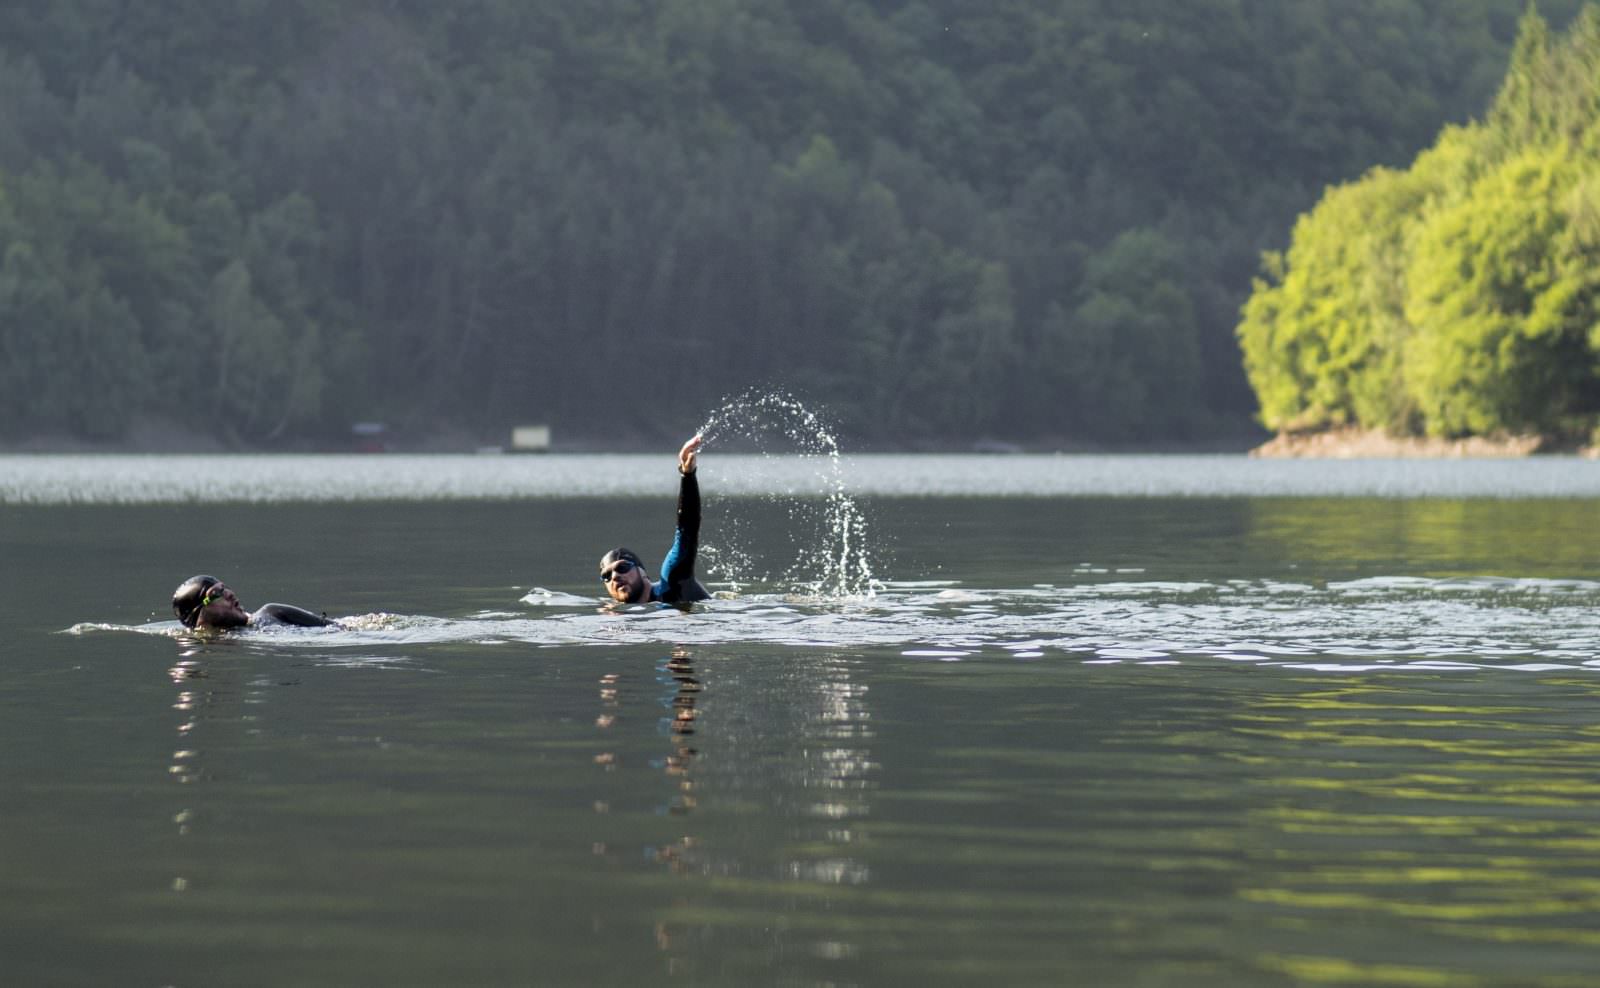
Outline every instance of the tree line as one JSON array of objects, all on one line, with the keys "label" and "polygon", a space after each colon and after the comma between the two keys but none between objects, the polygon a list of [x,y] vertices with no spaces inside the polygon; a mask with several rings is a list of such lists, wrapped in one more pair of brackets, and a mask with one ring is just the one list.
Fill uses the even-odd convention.
[{"label": "tree line", "polygon": [[[450,428],[498,438],[512,422],[551,422],[561,435],[656,437],[698,422],[722,395],[769,383],[810,398],[855,436],[883,442],[992,436],[1120,441],[1205,438],[1244,429],[1260,401],[1268,425],[1316,418],[1287,398],[1273,350],[1313,338],[1285,321],[1309,224],[1354,223],[1365,191],[1332,192],[1275,263],[1282,278],[1250,295],[1251,273],[1326,185],[1409,160],[1449,121],[1467,121],[1490,101],[1516,34],[1521,0],[1015,0],[979,5],[949,0],[246,0],[16,0],[0,13],[0,432],[115,439],[147,417],[243,445],[312,441],[374,418],[414,432]],[[1544,90],[1505,83],[1491,121],[1447,134],[1545,132]],[[1490,233],[1488,207],[1440,226],[1436,251]],[[1558,182],[1554,160],[1520,157],[1502,192]],[[1411,172],[1386,172],[1386,196],[1432,202]],[[1415,314],[1445,319],[1466,303],[1443,288]],[[1398,215],[1361,235],[1411,242]],[[1469,156],[1461,147],[1428,153],[1438,171]],[[1513,74],[1533,70],[1525,25]],[[1438,375],[1418,385],[1442,397],[1458,385]],[[1574,1],[1545,3],[1554,22],[1573,14]]]},{"label": "tree line", "polygon": [[1244,311],[1239,336],[1265,424],[1287,431],[1354,425],[1405,435],[1453,436],[1534,433],[1562,443],[1600,441],[1600,7],[1590,6],[1558,37],[1535,9],[1524,16],[1506,77],[1488,112],[1477,123],[1448,127],[1408,168],[1375,168],[1357,181],[1335,186],[1296,224],[1288,251],[1270,255]]}]

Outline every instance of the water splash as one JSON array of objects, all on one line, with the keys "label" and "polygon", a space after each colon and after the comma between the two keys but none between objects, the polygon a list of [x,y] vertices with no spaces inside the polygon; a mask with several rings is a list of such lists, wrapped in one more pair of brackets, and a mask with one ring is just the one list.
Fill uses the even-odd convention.
[{"label": "water splash", "polygon": [[[797,559],[781,577],[803,594],[824,597],[872,597],[880,584],[872,573],[865,515],[847,490],[838,442],[825,422],[799,400],[784,392],[751,390],[727,400],[710,415],[699,431],[706,446],[735,437],[754,445],[763,456],[797,455],[819,459],[818,476],[826,493],[819,506],[805,501],[790,506],[789,514],[802,538]],[[703,550],[710,570],[735,583],[752,573],[757,553],[741,544],[734,527],[722,544]]]}]

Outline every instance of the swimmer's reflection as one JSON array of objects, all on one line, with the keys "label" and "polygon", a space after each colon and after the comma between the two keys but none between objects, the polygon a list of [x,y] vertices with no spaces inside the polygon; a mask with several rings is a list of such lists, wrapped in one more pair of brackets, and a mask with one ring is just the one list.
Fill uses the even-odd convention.
[{"label": "swimmer's reflection", "polygon": [[[667,802],[656,812],[675,821],[678,839],[646,849],[651,866],[684,877],[733,877],[770,892],[774,901],[790,901],[790,889],[868,885],[873,878],[863,832],[881,769],[872,752],[876,730],[867,685],[857,681],[854,658],[826,652],[786,654],[781,669],[740,667],[739,689],[725,690],[730,666],[709,655],[677,647],[657,669],[665,715],[658,733],[667,736],[667,755],[656,764],[672,785]],[[665,909],[654,927],[655,942],[670,972],[696,976],[704,942],[741,934],[716,922],[687,917],[692,910]],[[844,961],[856,956],[858,945],[835,930],[818,939],[800,932],[780,937],[780,949],[832,961]],[[790,849],[774,861],[766,837],[779,832]],[[684,885],[681,901],[692,902],[704,885]]]},{"label": "swimmer's reflection", "polygon": [[[659,722],[670,741],[665,757],[651,760],[651,766],[659,769],[670,783],[671,791],[666,803],[657,807],[657,811],[667,816],[682,817],[694,811],[698,804],[694,766],[698,753],[695,743],[698,697],[703,688],[687,648],[676,647],[664,661],[656,667],[660,680],[670,685],[659,702],[669,711]],[[670,842],[647,850],[651,859],[681,873],[687,870],[697,842],[693,835],[685,834]],[[616,725],[621,704],[618,673],[606,673],[599,678],[600,711],[595,722],[597,728],[607,732]],[[594,755],[594,762],[607,772],[616,771],[619,765],[616,751],[608,748]],[[611,807],[608,802],[599,799],[593,806],[597,813],[610,813]],[[602,841],[594,845],[595,854],[609,856],[611,849]]]},{"label": "swimmer's reflection", "polygon": [[695,723],[697,715],[696,700],[703,687],[697,676],[688,649],[675,648],[662,668],[673,683],[668,699],[670,712],[665,724],[673,745],[664,764],[664,774],[676,783],[676,793],[670,798],[666,808],[669,813],[680,815],[689,813],[697,805],[694,793],[695,785],[691,770],[697,751],[694,746]]},{"label": "swimmer's reflection", "polygon": [[[665,760],[651,763],[659,766],[672,787],[672,793],[661,810],[670,816],[686,816],[697,807],[694,765],[698,753],[694,742],[698,712],[695,704],[703,686],[697,675],[690,652],[684,647],[676,647],[658,670],[669,687],[661,702],[668,712],[660,721],[671,743]],[[676,839],[651,849],[651,858],[675,874],[683,874],[697,869],[698,840],[691,834],[685,833]]]},{"label": "swimmer's reflection", "polygon": [[[230,706],[240,700],[236,682],[231,682],[225,667],[222,683],[214,681],[205,655],[218,645],[214,640],[185,636],[179,639],[180,649],[177,659],[165,672],[176,692],[170,708],[177,713],[175,746],[166,769],[169,777],[182,788],[183,795],[171,820],[181,838],[192,834],[197,818],[192,797],[194,785],[206,779],[201,742],[201,725],[209,720],[215,725],[219,719],[217,705]],[[260,709],[263,693],[253,684],[244,689],[243,703],[254,709]],[[188,876],[174,876],[171,887],[175,891],[185,891],[191,886]],[[234,714],[245,722],[255,721],[258,714]]]},{"label": "swimmer's reflection", "polygon": [[[188,647],[180,652],[178,660],[167,670],[170,681],[178,690],[171,708],[180,714],[176,726],[177,740],[168,769],[169,776],[178,784],[187,786],[200,779],[199,752],[195,746],[194,732],[199,722],[201,709],[211,701],[207,682],[208,674],[199,657],[200,648]],[[180,837],[188,837],[191,833],[195,815],[186,798],[171,819]],[[189,877],[180,874],[173,877],[171,888],[177,892],[187,891],[190,883]]]},{"label": "swimmer's reflection", "polygon": [[[181,784],[193,783],[200,776],[196,760],[198,753],[193,747],[193,733],[198,721],[198,710],[211,700],[204,681],[208,675],[198,656],[198,649],[189,648],[181,652],[178,660],[168,671],[169,678],[178,691],[172,708],[180,713],[180,720],[176,727],[179,744],[173,755],[168,771],[174,780]],[[189,810],[180,814],[179,833],[187,835]]]}]

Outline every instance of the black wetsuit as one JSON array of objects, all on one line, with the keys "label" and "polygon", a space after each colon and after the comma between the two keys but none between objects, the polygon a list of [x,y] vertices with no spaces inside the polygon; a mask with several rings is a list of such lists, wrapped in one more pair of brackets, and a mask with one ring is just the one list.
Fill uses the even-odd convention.
[{"label": "black wetsuit", "polygon": [[250,615],[248,627],[267,627],[280,624],[301,627],[329,627],[335,623],[325,617],[296,606],[278,603],[267,603]]},{"label": "black wetsuit", "polygon": [[654,598],[664,603],[675,604],[709,599],[711,595],[695,578],[694,569],[698,546],[698,538],[701,516],[698,485],[695,473],[682,474],[677,509],[677,523],[674,541],[663,562],[661,578],[653,585]]}]

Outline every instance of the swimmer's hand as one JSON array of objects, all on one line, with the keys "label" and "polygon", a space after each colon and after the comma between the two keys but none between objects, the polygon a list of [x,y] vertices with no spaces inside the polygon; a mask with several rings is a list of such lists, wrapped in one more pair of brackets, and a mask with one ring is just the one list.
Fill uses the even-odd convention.
[{"label": "swimmer's hand", "polygon": [[681,474],[687,475],[695,472],[697,464],[697,454],[704,440],[702,435],[698,433],[684,444],[679,453],[679,470]]}]

